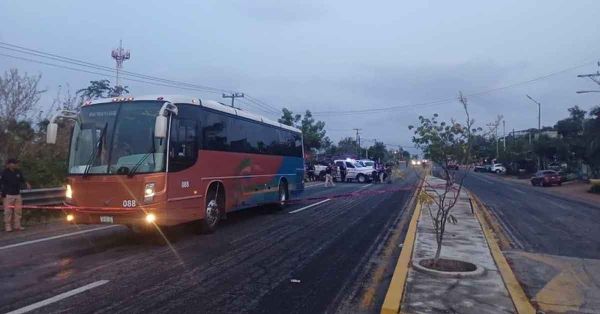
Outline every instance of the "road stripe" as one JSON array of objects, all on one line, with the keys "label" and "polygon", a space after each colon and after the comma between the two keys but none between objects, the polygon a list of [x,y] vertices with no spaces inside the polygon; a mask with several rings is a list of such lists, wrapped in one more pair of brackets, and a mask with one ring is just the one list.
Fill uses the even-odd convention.
[{"label": "road stripe", "polygon": [[88,233],[91,232],[103,230],[111,228],[117,227],[120,225],[108,225],[110,226],[105,226],[91,229],[74,232],[55,236],[44,238],[12,244],[0,247],[0,250],[4,250],[17,247],[33,244],[48,241],[71,236]]},{"label": "road stripe", "polygon": [[522,191],[512,187],[509,187],[509,189],[515,192],[522,194],[526,194],[526,192]]},{"label": "road stripe", "polygon": [[305,185],[305,189],[311,188],[319,186],[321,186],[325,183],[317,183],[319,184],[314,184],[306,186]]},{"label": "road stripe", "polygon": [[308,209],[326,202],[329,201],[330,201],[330,199],[326,199],[319,202],[309,205],[293,211],[289,212],[291,214],[297,213],[304,210]]},{"label": "road stripe", "polygon": [[358,189],[361,189],[366,188],[372,185],[372,184],[373,183],[369,184],[363,186]]},{"label": "road stripe", "polygon": [[105,284],[109,282],[108,280],[100,280],[89,284],[66,292],[44,300],[35,303],[30,305],[7,313],[8,314],[20,314],[29,312],[40,308],[53,303],[57,302],[75,295],[86,291]]}]

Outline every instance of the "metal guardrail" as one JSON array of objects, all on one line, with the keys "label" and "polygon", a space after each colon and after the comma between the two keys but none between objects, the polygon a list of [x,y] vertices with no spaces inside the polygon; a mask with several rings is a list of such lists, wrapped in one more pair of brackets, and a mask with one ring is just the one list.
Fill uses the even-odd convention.
[{"label": "metal guardrail", "polygon": [[57,188],[47,188],[26,190],[22,190],[21,193],[23,200],[24,205],[53,205],[62,204],[65,199],[65,187],[59,187]]}]

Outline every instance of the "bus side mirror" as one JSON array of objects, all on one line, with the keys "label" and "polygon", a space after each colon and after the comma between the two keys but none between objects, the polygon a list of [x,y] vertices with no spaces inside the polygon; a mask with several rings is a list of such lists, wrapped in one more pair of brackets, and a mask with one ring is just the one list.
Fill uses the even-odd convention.
[{"label": "bus side mirror", "polygon": [[54,144],[56,143],[57,133],[58,126],[57,123],[49,123],[47,127],[47,134],[46,142],[49,144]]},{"label": "bus side mirror", "polygon": [[160,115],[156,117],[155,124],[154,136],[157,138],[166,138],[167,134],[167,132],[168,120],[166,116]]}]

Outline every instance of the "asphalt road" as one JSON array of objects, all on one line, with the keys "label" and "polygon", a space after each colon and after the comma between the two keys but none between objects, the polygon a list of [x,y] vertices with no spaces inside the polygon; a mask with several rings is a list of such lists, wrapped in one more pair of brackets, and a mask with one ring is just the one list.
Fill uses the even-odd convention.
[{"label": "asphalt road", "polygon": [[[167,231],[172,245],[159,245],[146,238],[134,235],[122,227],[114,227],[41,242],[23,242],[40,239],[42,235],[36,234],[20,239],[0,238],[0,312],[32,309],[31,305],[44,305],[31,312],[46,313],[70,312],[129,313],[155,312],[192,313],[304,313],[341,312],[370,313],[379,312],[399,251],[397,239],[402,241],[410,213],[403,210],[413,191],[416,177],[411,173],[395,184],[338,184],[335,188],[313,187],[306,189],[304,197],[322,197],[330,200],[308,208],[322,200],[313,200],[289,206],[282,212],[275,213],[263,207],[232,213],[213,235],[195,235],[184,227]],[[330,196],[357,192],[351,197],[334,198]],[[42,237],[61,235],[61,230]]]},{"label": "asphalt road", "polygon": [[600,203],[596,206],[562,196],[549,193],[542,187],[535,187],[502,179],[493,174],[470,172],[465,180],[465,187],[476,194],[496,216],[512,242],[513,248],[530,252],[582,258],[589,258],[600,259]]}]

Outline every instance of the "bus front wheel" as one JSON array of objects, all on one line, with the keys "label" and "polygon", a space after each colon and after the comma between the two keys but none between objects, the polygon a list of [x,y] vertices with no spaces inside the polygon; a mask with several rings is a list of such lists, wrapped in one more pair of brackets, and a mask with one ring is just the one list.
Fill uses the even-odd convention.
[{"label": "bus front wheel", "polygon": [[206,202],[204,208],[204,218],[198,223],[200,224],[199,228],[200,233],[204,234],[208,234],[212,233],[216,230],[221,214],[224,210],[225,200],[225,196],[222,185],[218,184],[214,184],[209,190],[206,196]]}]

